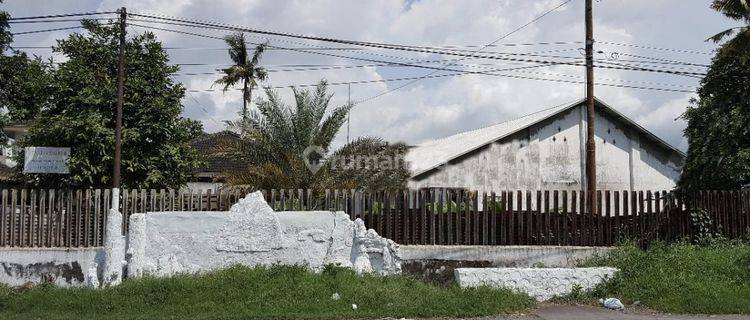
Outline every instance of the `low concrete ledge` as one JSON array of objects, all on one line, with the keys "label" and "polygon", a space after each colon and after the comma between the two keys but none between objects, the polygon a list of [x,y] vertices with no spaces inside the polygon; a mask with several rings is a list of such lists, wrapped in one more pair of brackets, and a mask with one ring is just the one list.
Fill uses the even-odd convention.
[{"label": "low concrete ledge", "polygon": [[0,283],[12,286],[20,286],[30,282],[36,284],[44,282],[50,282],[63,287],[75,287],[88,286],[89,282],[96,281],[98,264],[101,260],[99,256],[102,248],[95,247],[93,248],[4,248],[0,249]]},{"label": "low concrete ledge", "polygon": [[537,266],[550,267],[575,267],[576,263],[594,256],[608,253],[612,248],[606,247],[560,246],[473,246],[469,245],[461,246],[421,245],[401,245],[400,250],[401,260],[431,260],[487,262],[493,267],[533,267]]},{"label": "low concrete ledge", "polygon": [[611,268],[459,268],[455,270],[456,280],[461,287],[473,287],[486,286],[498,288],[507,288],[528,294],[540,301],[548,300],[553,297],[571,293],[575,285],[579,286],[584,290],[592,289],[596,285],[613,276],[619,269]]}]

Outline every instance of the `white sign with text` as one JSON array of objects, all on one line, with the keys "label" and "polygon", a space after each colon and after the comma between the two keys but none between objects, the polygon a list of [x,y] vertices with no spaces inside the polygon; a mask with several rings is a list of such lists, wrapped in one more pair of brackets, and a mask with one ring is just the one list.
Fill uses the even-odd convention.
[{"label": "white sign with text", "polygon": [[44,173],[67,174],[69,173],[68,162],[70,156],[71,148],[51,147],[26,147],[25,150],[24,173]]}]

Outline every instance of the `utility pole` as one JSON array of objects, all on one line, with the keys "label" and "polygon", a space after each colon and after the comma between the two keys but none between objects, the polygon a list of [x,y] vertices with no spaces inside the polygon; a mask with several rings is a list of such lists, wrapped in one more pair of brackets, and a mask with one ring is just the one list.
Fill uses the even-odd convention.
[{"label": "utility pole", "polygon": [[[350,118],[351,108],[347,114],[347,144],[349,144],[350,138]],[[348,84],[348,104],[351,105],[351,84]]]},{"label": "utility pole", "polygon": [[119,25],[120,29],[119,38],[118,64],[117,85],[116,117],[115,124],[115,150],[113,168],[113,181],[112,204],[112,209],[119,210],[119,194],[121,182],[121,164],[122,116],[124,84],[125,45],[126,33],[126,20],[127,16],[126,7],[120,8],[120,18]]},{"label": "utility pole", "polygon": [[586,189],[590,197],[589,204],[589,209],[591,213],[598,214],[597,210],[596,167],[595,136],[595,110],[594,87],[593,52],[593,46],[594,42],[593,35],[593,7],[592,0],[586,0],[585,7],[585,17],[586,39],[585,45],[586,75],[586,84],[587,88],[586,93],[587,127],[586,146]]}]

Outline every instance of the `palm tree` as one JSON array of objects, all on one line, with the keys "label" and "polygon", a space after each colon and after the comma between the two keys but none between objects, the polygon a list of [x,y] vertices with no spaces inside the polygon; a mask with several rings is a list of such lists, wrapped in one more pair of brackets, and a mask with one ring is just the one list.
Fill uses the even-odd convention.
[{"label": "palm tree", "polygon": [[[409,175],[407,169],[403,165],[395,167],[393,171],[382,172],[375,170],[339,170],[326,161],[318,171],[310,170],[311,157],[323,158],[330,153],[331,144],[346,118],[352,106],[351,104],[336,107],[327,112],[332,95],[327,92],[327,85],[325,81],[321,81],[314,90],[299,90],[292,88],[296,106],[290,107],[285,105],[276,91],[265,88],[267,98],[259,100],[257,107],[260,114],[249,118],[247,122],[234,122],[229,125],[244,133],[238,141],[223,148],[227,154],[249,164],[245,170],[227,172],[227,182],[232,185],[249,186],[256,189],[325,189],[329,188],[364,189],[378,189],[403,187]],[[361,138],[337,150],[333,155],[338,157],[358,155],[369,156],[404,155],[407,146],[401,144],[389,144],[377,138]],[[311,150],[318,154],[310,154]]]},{"label": "palm tree", "polygon": [[250,58],[245,39],[244,33],[237,33],[225,37],[224,39],[229,48],[228,53],[234,65],[222,70],[225,75],[214,82],[223,86],[223,91],[225,92],[239,83],[242,82],[243,98],[243,107],[241,115],[243,123],[248,120],[248,108],[247,104],[251,102],[251,92],[257,85],[258,81],[265,81],[267,77],[267,72],[259,63],[262,54],[266,48],[266,44],[258,44]]},{"label": "palm tree", "polygon": [[708,39],[718,43],[728,37],[735,36],[722,46],[721,51],[724,54],[739,56],[744,64],[750,57],[750,0],[714,0],[712,4],[712,8],[722,13],[726,16],[734,20],[743,22],[745,26],[730,28],[719,33]]}]

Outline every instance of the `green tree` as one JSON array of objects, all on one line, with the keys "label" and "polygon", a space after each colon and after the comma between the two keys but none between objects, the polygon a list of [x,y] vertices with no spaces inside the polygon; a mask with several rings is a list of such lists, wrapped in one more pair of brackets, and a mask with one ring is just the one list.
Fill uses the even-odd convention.
[{"label": "green tree", "polygon": [[[21,142],[21,146],[71,147],[70,175],[25,175],[26,182],[47,187],[57,186],[80,187],[110,187],[114,148],[114,120],[116,97],[117,62],[119,29],[115,26],[105,26],[89,21],[83,21],[87,34],[72,34],[68,38],[58,41],[54,51],[65,55],[68,59],[53,72],[51,89],[52,103],[42,109],[33,126]],[[200,134],[202,130],[200,123],[180,117],[182,110],[181,100],[185,93],[184,87],[170,78],[179,68],[168,64],[168,55],[153,33],[147,32],[128,39],[126,46],[122,147],[122,183],[124,188],[176,188],[184,185],[193,170],[202,162],[196,151],[189,145],[189,141]]]},{"label": "green tree", "polygon": [[682,116],[688,123],[684,133],[689,143],[687,158],[679,184],[682,189],[688,190],[711,189],[736,189],[750,182],[750,70],[740,57],[719,52],[713,59],[711,66],[698,91],[698,99],[692,99],[691,104]]},{"label": "green tree", "polygon": [[[298,188],[307,189],[344,188],[375,189],[404,186],[408,173],[403,165],[384,166],[355,169],[348,166],[351,162],[331,161],[322,160],[330,153],[331,144],[345,120],[352,105],[345,105],[334,108],[328,112],[329,103],[332,95],[327,92],[327,85],[325,81],[321,81],[314,90],[298,90],[293,88],[295,107],[286,106],[276,91],[265,89],[267,99],[260,99],[258,104],[259,114],[252,117],[245,123],[240,122],[233,125],[243,133],[237,143],[227,146],[227,153],[250,164],[247,169],[228,173],[227,180],[230,184],[250,186],[259,189]],[[355,156],[362,158],[388,161],[391,153],[401,157],[407,148],[402,144],[388,144],[377,138],[364,138],[357,140],[333,153],[332,159],[351,159]],[[322,161],[320,169],[316,171],[310,169],[309,165],[317,160]]]},{"label": "green tree", "polygon": [[[681,117],[688,123],[684,133],[689,143],[687,157],[678,186],[683,191],[692,191],[704,189],[735,189],[750,183],[750,69],[745,65],[750,54],[750,32],[746,26],[726,30],[709,39],[719,42],[735,34],[735,36],[721,45],[712,61],[706,76],[702,79],[697,99],[691,99],[690,105]],[[742,21],[750,26],[750,7],[747,0],[714,0],[711,7],[732,19]]]},{"label": "green tree", "polygon": [[[12,35],[9,30],[8,20],[10,17],[8,13],[4,11],[0,11],[0,54],[1,54],[8,49],[8,45],[12,42]],[[4,1],[0,0],[0,4]]]},{"label": "green tree", "polygon": [[711,7],[720,12],[731,19],[741,22],[744,26],[735,27],[727,29],[713,36],[708,39],[717,43],[721,42],[727,38],[732,37],[721,48],[722,53],[731,56],[736,56],[740,57],[742,63],[746,63],[750,57],[750,1],[746,0],[713,0]]},{"label": "green tree", "polygon": [[[0,127],[10,121],[32,120],[49,100],[50,64],[44,62],[38,57],[30,58],[23,52],[12,50],[11,45],[13,38],[8,28],[9,14],[0,11],[0,107],[2,111],[0,115]],[[0,143],[5,143],[7,138],[4,131],[0,131]]]},{"label": "green tree", "polygon": [[243,107],[241,113],[241,119],[243,122],[248,120],[249,116],[247,104],[252,102],[252,90],[257,87],[258,81],[265,81],[267,77],[267,71],[261,66],[259,66],[261,56],[265,49],[265,44],[257,45],[251,57],[249,54],[245,38],[244,33],[237,33],[224,38],[229,48],[228,52],[233,64],[230,68],[222,69],[225,75],[214,82],[223,86],[223,91],[225,92],[239,83],[242,83],[243,99]]}]

